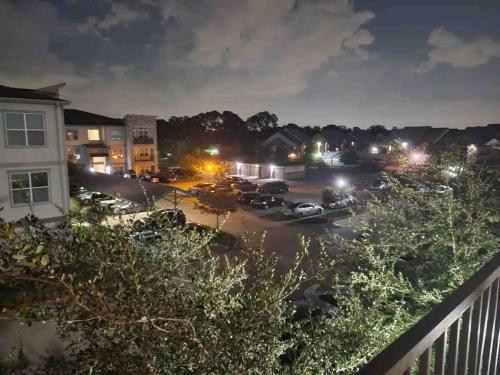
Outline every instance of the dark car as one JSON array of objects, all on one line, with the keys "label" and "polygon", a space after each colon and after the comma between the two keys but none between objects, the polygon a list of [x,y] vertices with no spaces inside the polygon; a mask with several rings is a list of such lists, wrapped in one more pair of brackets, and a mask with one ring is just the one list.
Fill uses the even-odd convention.
[{"label": "dark car", "polygon": [[149,216],[137,220],[132,224],[136,230],[151,230],[153,231],[161,228],[165,226],[184,226],[186,223],[186,216],[182,210],[174,209],[162,209],[154,212]]},{"label": "dark car", "polygon": [[285,194],[289,192],[289,188],[288,184],[284,181],[277,180],[279,181],[273,181],[264,183],[258,187],[257,191],[261,193],[268,194]]},{"label": "dark car", "polygon": [[161,172],[158,174],[159,182],[166,183],[176,182],[177,180],[177,174],[171,171],[167,171],[169,172]]},{"label": "dark car", "polygon": [[374,182],[371,186],[372,189],[380,191],[386,191],[391,189],[392,187],[390,182],[386,180],[380,179],[379,179],[375,181]]},{"label": "dark car", "polygon": [[137,175],[135,171],[135,170],[130,169],[128,170],[124,173],[123,177],[133,179],[137,179]]},{"label": "dark car", "polygon": [[247,192],[256,191],[258,187],[258,185],[247,180],[243,180],[245,181],[236,182],[231,184],[231,188],[232,186],[233,188],[243,192]]},{"label": "dark car", "polygon": [[252,201],[260,196],[260,194],[256,192],[245,192],[243,193],[237,197],[237,202],[244,204],[251,204]]},{"label": "dark car", "polygon": [[285,206],[285,202],[284,198],[271,195],[267,195],[265,196],[261,196],[251,201],[251,205],[254,207],[266,210],[271,207],[281,206],[281,207]]}]

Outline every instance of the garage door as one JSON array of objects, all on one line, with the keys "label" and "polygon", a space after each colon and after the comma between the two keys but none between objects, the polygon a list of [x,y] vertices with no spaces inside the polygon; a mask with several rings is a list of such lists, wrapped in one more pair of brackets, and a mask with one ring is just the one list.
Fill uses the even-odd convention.
[{"label": "garage door", "polygon": [[284,179],[284,167],[275,167],[272,174],[271,178],[276,179]]},{"label": "garage door", "polygon": [[241,164],[240,169],[240,170],[239,174],[243,176],[248,176],[250,171],[249,172],[250,166],[247,164]]},{"label": "garage door", "polygon": [[251,165],[250,167],[249,176],[258,178],[259,176],[259,169],[260,169],[258,165]]}]

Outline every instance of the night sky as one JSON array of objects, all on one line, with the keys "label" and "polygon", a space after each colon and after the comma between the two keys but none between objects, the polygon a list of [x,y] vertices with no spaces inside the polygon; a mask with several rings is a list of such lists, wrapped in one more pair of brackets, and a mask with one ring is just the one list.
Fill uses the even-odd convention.
[{"label": "night sky", "polygon": [[37,1],[30,0],[0,0],[0,84],[31,88],[66,82],[63,96],[73,102],[72,107],[120,117],[127,113],[154,114],[164,118],[174,115],[190,115],[209,110],[231,110],[243,117],[265,110],[276,113],[282,124],[292,122],[304,125],[339,124],[366,127],[372,124],[383,124],[387,126],[424,125],[459,127],[500,122],[500,1],[492,0],[353,0],[164,0],[93,1],[81,0]]}]

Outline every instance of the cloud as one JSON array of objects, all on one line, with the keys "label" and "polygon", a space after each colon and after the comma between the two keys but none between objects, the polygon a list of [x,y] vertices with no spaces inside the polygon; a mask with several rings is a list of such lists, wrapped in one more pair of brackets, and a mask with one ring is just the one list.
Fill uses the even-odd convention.
[{"label": "cloud", "polygon": [[105,31],[118,26],[127,27],[132,23],[139,20],[148,18],[148,13],[144,11],[137,11],[125,4],[116,2],[110,2],[110,11],[101,21],[95,16],[89,16],[84,23],[78,25],[77,27],[80,32],[85,33],[90,33],[96,35],[101,35],[101,31]]},{"label": "cloud", "polygon": [[186,61],[190,64],[206,68],[225,67],[228,74],[212,84],[202,87],[200,91],[201,96],[228,98],[240,95],[251,97],[255,95],[291,95],[299,92],[306,86],[308,75],[332,59],[350,54],[363,59],[369,54],[362,47],[373,43],[373,36],[361,26],[375,17],[370,11],[355,12],[352,2],[343,0],[324,1],[264,0],[260,1],[248,0],[221,0],[216,2],[211,2],[211,7],[198,6],[204,10],[200,19],[193,19],[193,5],[189,2],[167,2],[163,9],[163,14],[166,19],[174,20],[181,25],[190,25],[191,31],[190,49]]},{"label": "cloud", "polygon": [[424,73],[431,71],[439,64],[443,63],[462,68],[470,67],[474,67],[486,64],[494,58],[500,58],[500,41],[496,41],[488,37],[478,37],[469,41],[462,39],[455,34],[446,30],[442,27],[432,31],[427,42],[432,48],[428,55],[428,59],[417,68],[417,72]]}]

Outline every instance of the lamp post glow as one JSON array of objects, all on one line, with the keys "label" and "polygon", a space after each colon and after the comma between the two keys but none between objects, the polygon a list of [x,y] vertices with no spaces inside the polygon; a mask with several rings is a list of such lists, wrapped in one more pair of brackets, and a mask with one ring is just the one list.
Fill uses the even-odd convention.
[{"label": "lamp post glow", "polygon": [[407,149],[408,147],[408,142],[404,141],[401,143],[401,147],[404,149]]},{"label": "lamp post glow", "polygon": [[423,161],[424,157],[423,153],[415,152],[410,155],[410,160],[415,163],[421,163]]},{"label": "lamp post glow", "polygon": [[371,153],[374,154],[378,154],[379,152],[379,150],[377,146],[372,146],[371,149]]},{"label": "lamp post glow", "polygon": [[270,178],[273,179],[274,179],[274,175],[275,167],[274,165],[270,165],[269,167],[270,171]]},{"label": "lamp post glow", "polygon": [[242,163],[238,162],[236,164],[236,174],[239,175],[240,175],[241,164]]},{"label": "lamp post glow", "polygon": [[317,152],[320,153],[321,151],[321,142],[319,142],[315,143],[317,144]]},{"label": "lamp post glow", "polygon": [[347,180],[344,178],[340,177],[336,179],[335,183],[336,187],[340,189],[345,189],[343,188],[347,187]]}]

